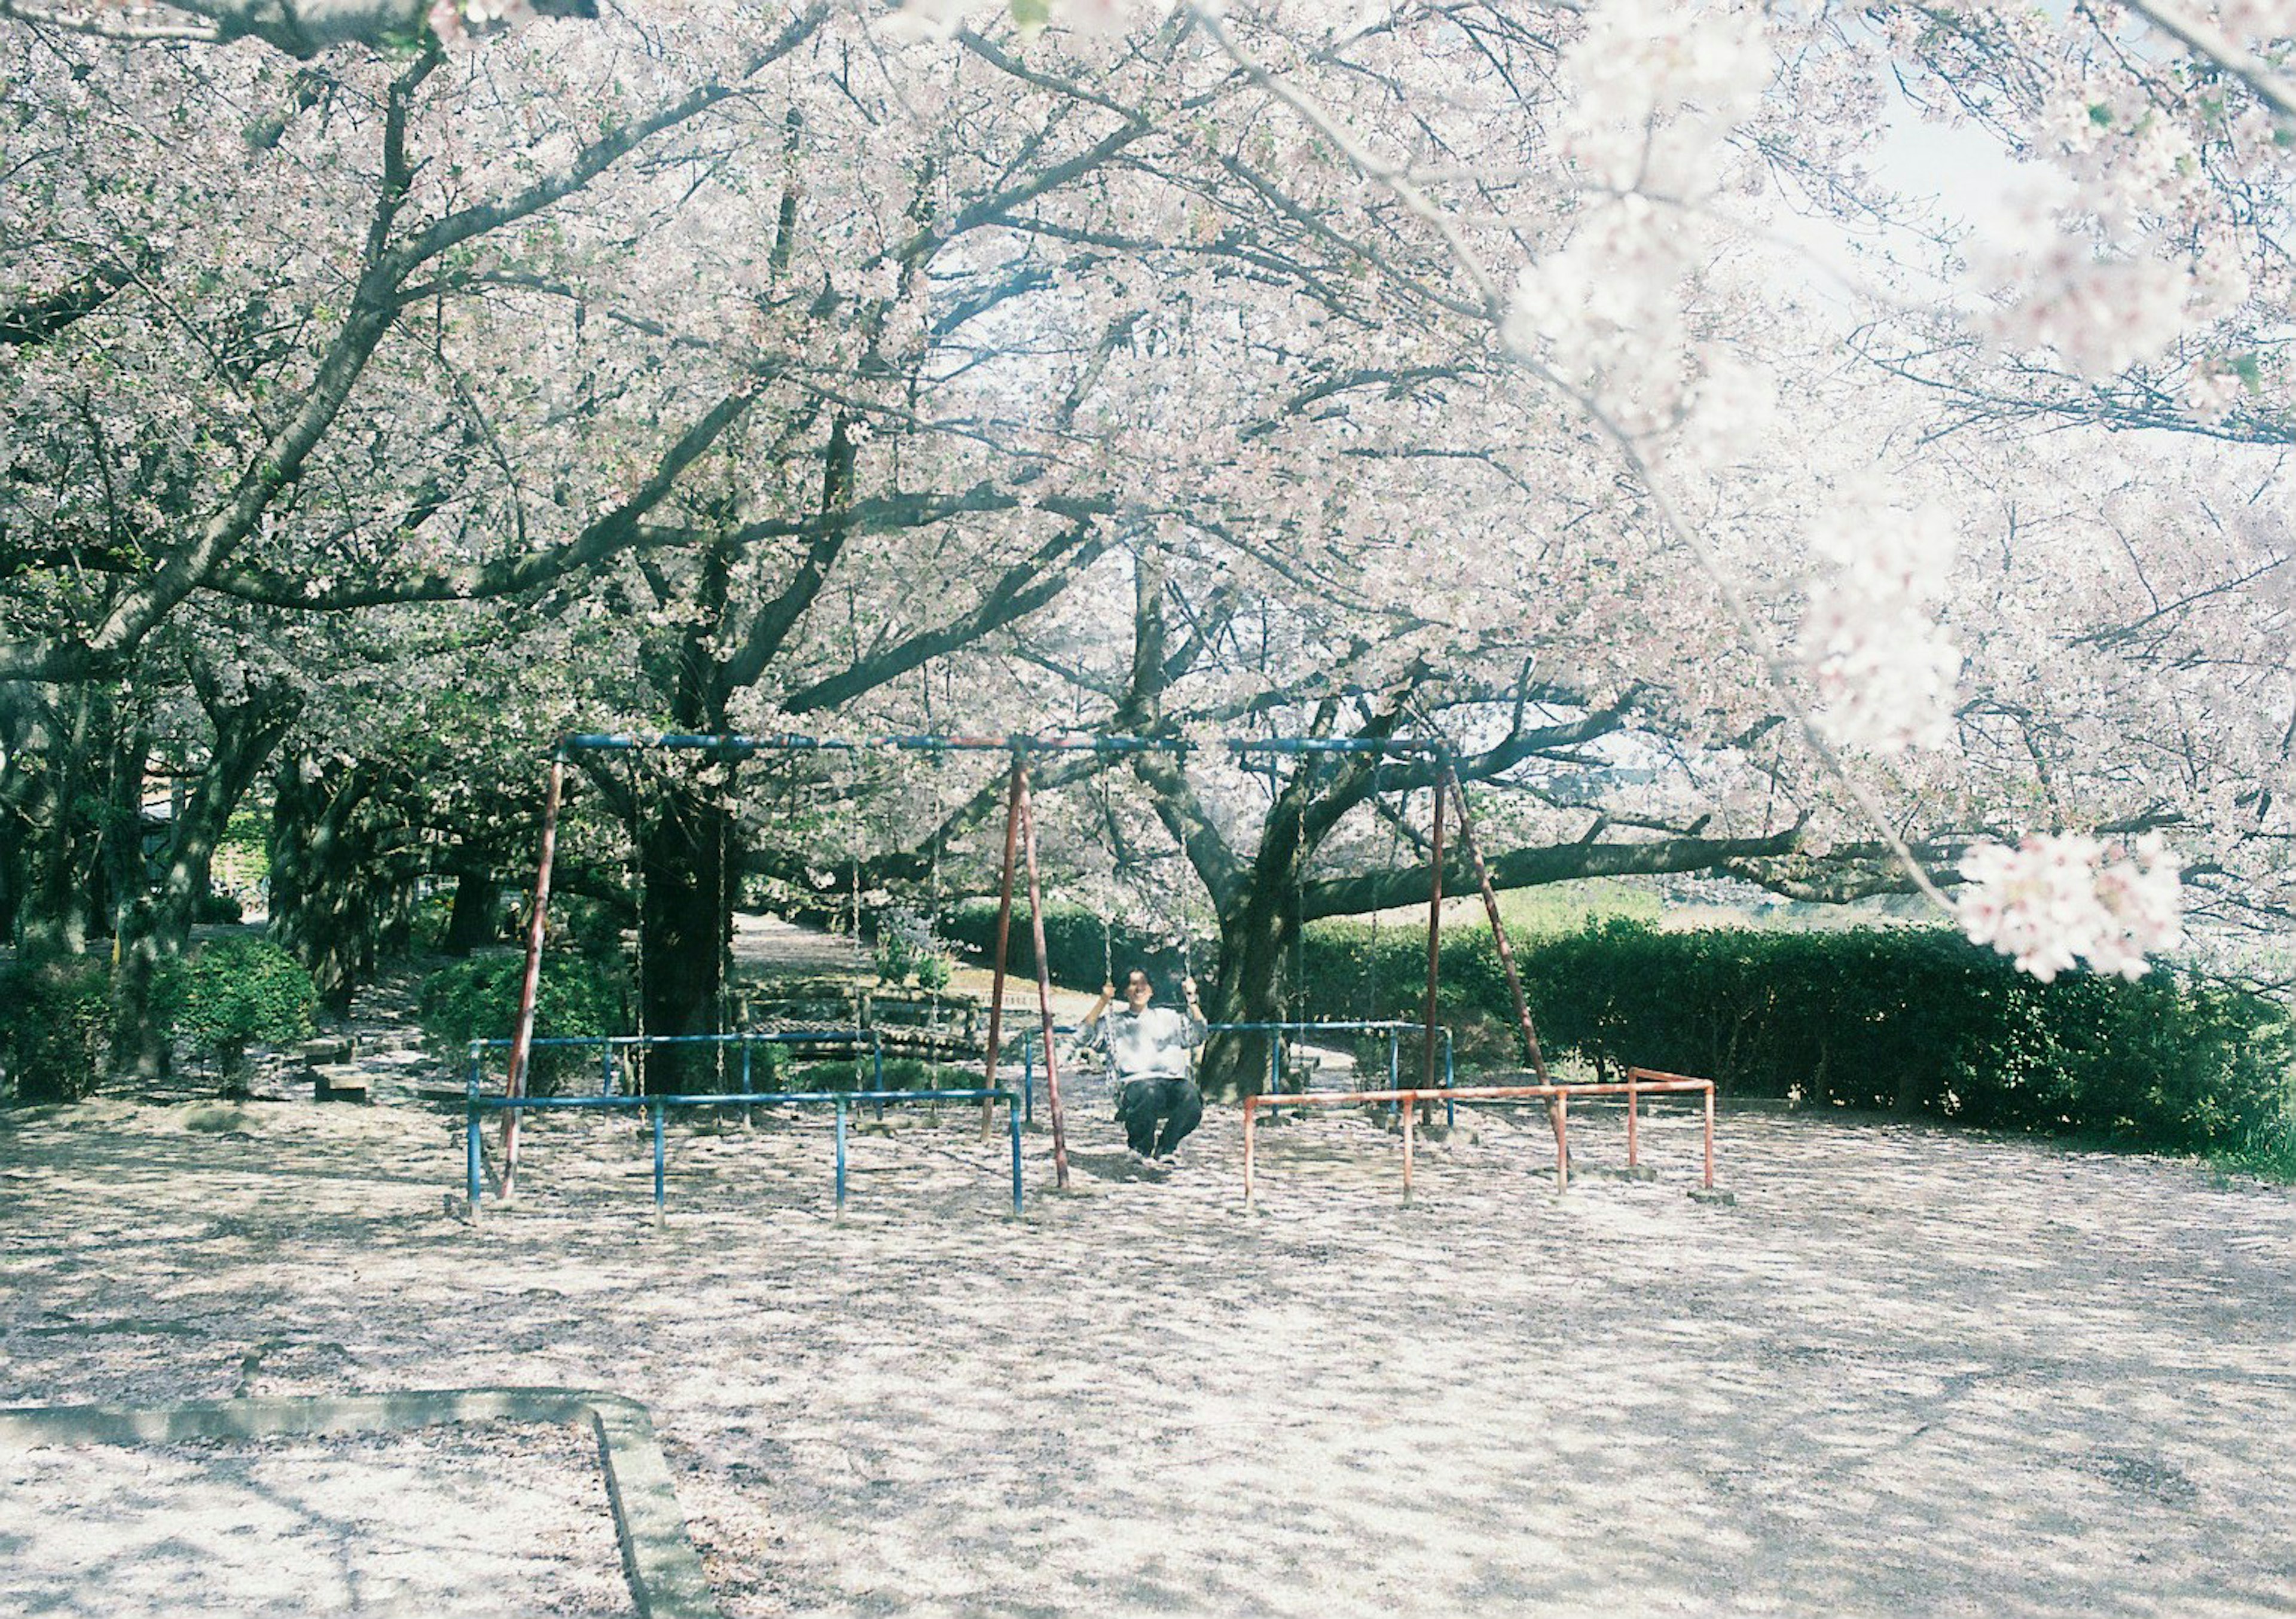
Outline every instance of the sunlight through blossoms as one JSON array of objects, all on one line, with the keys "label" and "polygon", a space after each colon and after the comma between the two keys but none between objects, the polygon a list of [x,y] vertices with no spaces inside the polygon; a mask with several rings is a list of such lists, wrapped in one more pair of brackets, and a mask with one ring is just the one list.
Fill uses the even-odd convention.
[{"label": "sunlight through blossoms", "polygon": [[2030,835],[2014,846],[1983,843],[1966,853],[1958,868],[1972,887],[1956,900],[1956,915],[1970,939],[2013,957],[2018,967],[2046,983],[2084,960],[2096,971],[2113,973],[2133,981],[2146,973],[2148,956],[2181,944],[2179,865],[2158,834],[2146,834],[2131,847],[2079,834]]},{"label": "sunlight through blossoms", "polygon": [[1836,742],[1880,754],[1945,746],[1951,739],[1951,709],[1962,657],[1935,617],[1947,588],[1956,537],[1944,513],[1927,508],[1911,513],[1882,505],[1868,512],[1841,512],[1810,533],[1810,549],[1829,568],[1812,586],[1800,649],[1819,694],[1817,724]]},{"label": "sunlight through blossoms", "polygon": [[1720,190],[1734,156],[1728,135],[1756,107],[1772,69],[1759,13],[1725,6],[1683,7],[1665,0],[1613,0],[1588,14],[1584,33],[1563,54],[1564,72],[1578,88],[1557,133],[1558,147],[1581,194],[1563,240],[1550,245],[1518,274],[1504,335],[1516,353],[1541,359],[1596,401],[1628,432],[1648,436],[1677,423],[1697,387],[1697,349],[1686,313],[1691,282],[1708,249],[1695,205]]},{"label": "sunlight through blossoms", "polygon": [[[2251,289],[2236,236],[2194,235],[2191,222],[2206,217],[2210,193],[2207,166],[2190,135],[2174,120],[2161,118],[2144,96],[2125,86],[2080,79],[2060,86],[2037,119],[2035,145],[2021,197],[1976,260],[1980,282],[2007,289],[2008,300],[1978,324],[2012,352],[2046,347],[2091,382],[2103,382],[2170,349],[2185,333],[2226,315],[2248,298]],[[2233,135],[2238,145],[2268,150],[2275,143],[2270,125],[2252,122]]]},{"label": "sunlight through blossoms", "polygon": [[530,0],[433,0],[425,15],[426,23],[440,41],[448,45],[463,45],[476,37],[482,37],[531,23],[536,14]]}]

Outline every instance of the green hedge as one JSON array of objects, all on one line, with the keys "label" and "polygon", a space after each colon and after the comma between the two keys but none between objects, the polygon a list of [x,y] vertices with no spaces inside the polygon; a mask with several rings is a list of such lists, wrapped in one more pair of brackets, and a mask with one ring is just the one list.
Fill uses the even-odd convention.
[{"label": "green hedge", "polygon": [[[1103,918],[1095,912],[1077,904],[1055,903],[1046,907],[1046,954],[1052,980],[1065,987],[1091,992],[1102,986],[1105,967],[1120,977],[1131,966],[1144,966],[1172,994],[1180,974],[1181,960],[1177,948],[1151,935],[1117,922],[1108,930],[1104,960]],[[958,904],[937,921],[936,933],[940,939],[960,946],[975,965],[993,962],[998,908],[995,901],[975,900]],[[1008,946],[1008,972],[1033,977],[1036,961],[1030,917],[1024,897],[1014,905]],[[1211,951],[1201,945],[1194,963],[1200,972],[1209,970]]]},{"label": "green hedge", "polygon": [[104,1070],[113,976],[107,963],[94,957],[71,957],[33,964],[11,964],[0,969],[0,1058],[18,1100],[26,1102],[68,1102],[80,1100],[94,1092]]},{"label": "green hedge", "polygon": [[[759,1047],[759,1067],[754,1079],[758,1088],[805,1092],[836,1092],[877,1088],[878,1079],[874,1066],[865,1051],[856,1058],[791,1061],[772,1054],[772,1048]],[[882,1089],[892,1092],[979,1088],[982,1078],[978,1067],[964,1068],[919,1059],[888,1057],[883,1063]]]},{"label": "green hedge", "polygon": [[[1520,942],[1516,953],[1543,1044],[1551,1058],[1578,1057],[1608,1076],[1630,1064],[1714,1078],[1727,1093],[1937,1116],[1978,1127],[2045,1130],[2177,1150],[2235,1147],[2284,1114],[2296,1046],[2284,1011],[2262,999],[2155,973],[2139,983],[2079,974],[2043,985],[1999,956],[1942,930],[1901,928],[1800,933],[1718,929],[1664,934],[1636,921],[1611,920],[1570,935]],[[1297,1008],[1307,1017],[1418,1017],[1426,977],[1423,934],[1353,923],[1318,923],[1308,930]],[[1460,1034],[1463,1064],[1511,1051],[1513,1015],[1496,951],[1486,932],[1459,929],[1444,944],[1442,1016]]]}]

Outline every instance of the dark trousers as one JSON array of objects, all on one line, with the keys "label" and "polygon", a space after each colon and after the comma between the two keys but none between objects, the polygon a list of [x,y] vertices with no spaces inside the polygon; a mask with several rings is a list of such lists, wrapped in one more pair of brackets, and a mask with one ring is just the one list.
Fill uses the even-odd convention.
[{"label": "dark trousers", "polygon": [[1167,1158],[1200,1122],[1203,1112],[1201,1095],[1194,1082],[1183,1078],[1155,1078],[1124,1081],[1119,1091],[1117,1113],[1124,1126],[1130,1149],[1144,1156]]}]

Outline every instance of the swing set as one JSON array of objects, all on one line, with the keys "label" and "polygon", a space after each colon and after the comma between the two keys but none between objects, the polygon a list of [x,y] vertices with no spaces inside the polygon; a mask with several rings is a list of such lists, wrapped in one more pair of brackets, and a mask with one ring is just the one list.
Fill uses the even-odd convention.
[{"label": "swing set", "polygon": [[[1639,1103],[1648,1094],[1701,1093],[1704,1103],[1704,1188],[1713,1189],[1714,1084],[1712,1081],[1632,1067],[1623,1082],[1558,1083],[1548,1072],[1455,760],[1447,744],[1438,740],[1269,736],[1220,739],[1215,745],[1242,761],[1351,754],[1415,760],[1429,769],[1435,792],[1428,832],[1430,883],[1420,1083],[1398,1088],[1391,1062],[1389,1089],[1381,1091],[1260,1094],[1243,1100],[1245,1198],[1253,1202],[1257,1115],[1268,1108],[1386,1102],[1404,1111],[1404,1197],[1410,1198],[1415,1114],[1434,1102],[1544,1100],[1555,1139],[1557,1190],[1569,1183],[1568,1109],[1572,1096],[1625,1096],[1629,1171],[1637,1167]],[[545,916],[568,767],[583,753],[653,749],[700,752],[730,762],[766,754],[828,754],[852,757],[867,749],[911,754],[993,753],[1008,756],[1001,879],[982,1083],[974,1089],[839,1093],[839,1204],[843,1205],[845,1101],[980,1100],[986,1140],[999,1100],[1006,1105],[1012,1142],[1014,1208],[1020,1210],[1020,1093],[997,1083],[1016,886],[1025,877],[1037,977],[1036,1045],[1042,1054],[1056,1186],[1066,1190],[1070,1178],[1039,861],[1032,760],[1065,755],[1168,755],[1183,759],[1201,744],[1177,738],[1055,733],[996,736],[907,734],[849,740],[797,735],[583,733],[564,737],[550,756],[516,1024],[507,1047],[507,1075],[501,1096],[481,1096],[475,1059],[469,1096],[469,1171],[474,1212],[480,1176],[477,1124],[483,1110],[503,1113],[500,1187],[509,1196],[518,1171],[520,1113],[578,1099],[528,1097]],[[1460,851],[1474,874],[1535,1083],[1460,1088],[1438,1083],[1438,1049],[1447,1051],[1448,1033],[1437,1020],[1447,820],[1455,821]],[[654,1106],[657,1207],[661,1206],[661,1108],[833,1100],[834,1096],[748,1092],[737,1096],[583,1099]],[[764,1036],[652,1037],[742,1043]],[[859,923],[857,859],[856,945]]]}]

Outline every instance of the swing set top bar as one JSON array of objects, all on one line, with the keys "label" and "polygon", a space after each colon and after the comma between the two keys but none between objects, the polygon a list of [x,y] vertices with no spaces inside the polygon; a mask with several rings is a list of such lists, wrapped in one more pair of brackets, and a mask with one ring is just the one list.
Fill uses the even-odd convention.
[{"label": "swing set top bar", "polygon": [[[1097,737],[1081,733],[1015,734],[1002,736],[903,734],[853,740],[822,738],[793,733],[765,736],[675,733],[575,733],[562,739],[555,753],[562,758],[579,751],[633,751],[652,748],[693,750],[741,756],[769,752],[834,751],[851,753],[873,748],[909,751],[1081,752],[1119,754],[1157,752],[1185,755],[1200,745],[1185,739],[1128,736]],[[1440,756],[1446,745],[1436,740],[1296,737],[1219,738],[1217,744],[1237,755],[1374,754],[1396,756]]]}]

